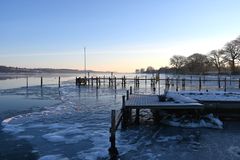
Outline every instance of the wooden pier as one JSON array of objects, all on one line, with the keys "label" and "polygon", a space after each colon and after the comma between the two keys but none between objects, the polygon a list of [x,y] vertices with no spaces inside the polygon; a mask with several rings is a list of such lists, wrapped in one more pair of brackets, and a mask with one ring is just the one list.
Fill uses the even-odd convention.
[{"label": "wooden pier", "polygon": [[[171,94],[167,95],[139,95],[132,94],[131,87],[130,89],[130,93],[127,89],[127,94],[122,96],[122,109],[117,111],[118,110],[112,110],[111,115],[110,141],[111,145],[109,149],[109,151],[110,159],[115,160],[116,160],[118,155],[118,151],[116,147],[116,141],[115,143],[116,137],[116,132],[121,122],[121,127],[122,129],[126,129],[131,123],[139,124],[140,114],[140,110],[143,109],[150,109],[152,112],[155,121],[159,121],[159,116],[158,111],[165,110],[195,110],[193,111],[201,110],[203,109],[203,105],[197,101],[190,98],[184,96]],[[132,111],[133,110],[135,110],[135,120],[133,120]]]}]

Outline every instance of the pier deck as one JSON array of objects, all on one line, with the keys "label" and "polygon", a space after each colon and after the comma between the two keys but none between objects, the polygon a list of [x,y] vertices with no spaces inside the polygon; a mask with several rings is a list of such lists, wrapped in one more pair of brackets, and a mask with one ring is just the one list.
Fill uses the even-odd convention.
[{"label": "pier deck", "polygon": [[165,101],[163,102],[159,101],[159,99],[158,95],[130,95],[129,99],[127,100],[126,101],[125,106],[126,108],[135,109],[203,109],[203,105],[197,102],[197,101],[181,95],[175,96],[169,95],[168,99],[169,98],[173,99],[170,101]]}]

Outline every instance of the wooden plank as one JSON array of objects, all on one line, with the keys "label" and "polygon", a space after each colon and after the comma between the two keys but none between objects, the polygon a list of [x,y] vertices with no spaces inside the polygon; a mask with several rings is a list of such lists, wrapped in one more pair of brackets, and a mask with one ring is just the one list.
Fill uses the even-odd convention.
[{"label": "wooden plank", "polygon": [[138,109],[136,108],[154,109],[202,109],[203,107],[203,105],[194,100],[193,101],[189,101],[189,99],[188,99],[187,103],[185,98],[185,101],[180,101],[180,99],[176,101],[166,102],[160,102],[158,96],[156,95],[132,95],[134,96],[130,96],[129,100],[126,101],[125,105],[127,108]]}]

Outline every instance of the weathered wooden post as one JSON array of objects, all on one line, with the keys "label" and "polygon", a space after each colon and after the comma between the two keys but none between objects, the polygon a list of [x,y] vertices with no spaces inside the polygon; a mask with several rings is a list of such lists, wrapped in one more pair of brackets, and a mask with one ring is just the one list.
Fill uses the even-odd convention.
[{"label": "weathered wooden post", "polygon": [[77,76],[75,80],[76,86],[78,84],[77,81]]},{"label": "weathered wooden post", "polygon": [[145,85],[147,85],[147,76],[145,76]]},{"label": "weathered wooden post", "polygon": [[130,86],[130,96],[132,93],[132,86]]},{"label": "weathered wooden post", "polygon": [[165,89],[169,90],[169,86],[170,86],[169,82],[169,78],[168,76],[165,80]]},{"label": "weathered wooden post", "polygon": [[140,109],[136,109],[136,111],[135,124],[139,125],[137,124],[139,124],[139,119]]},{"label": "weathered wooden post", "polygon": [[190,76],[190,83],[192,87],[192,76]]},{"label": "weathered wooden post", "polygon": [[221,87],[220,76],[218,76],[218,87],[220,90]]},{"label": "weathered wooden post", "polygon": [[104,74],[103,80],[104,86],[105,84],[105,76]]},{"label": "weathered wooden post", "polygon": [[121,84],[123,88],[123,82],[124,80],[122,76],[121,80]]},{"label": "weathered wooden post", "polygon": [[91,78],[91,84],[93,87],[93,83],[94,79],[93,81],[93,75]]},{"label": "weathered wooden post", "polygon": [[185,78],[182,78],[182,90],[185,90]]},{"label": "weathered wooden post", "polygon": [[109,88],[111,84],[111,78],[109,76]]},{"label": "weathered wooden post", "polygon": [[26,88],[28,88],[28,75],[26,78]]},{"label": "weathered wooden post", "polygon": [[110,136],[109,140],[111,144],[110,148],[108,149],[110,157],[110,160],[117,160],[118,155],[118,151],[116,147],[116,117],[115,119],[116,115],[115,110],[112,110],[111,115],[111,125],[110,132]]},{"label": "weathered wooden post", "polygon": [[43,77],[41,77],[41,87],[43,87]]},{"label": "weathered wooden post", "polygon": [[100,81],[98,82],[100,87],[101,83],[101,78],[100,76],[98,80]]},{"label": "weathered wooden post", "polygon": [[127,100],[129,100],[129,90],[127,90],[126,93],[127,96]]},{"label": "weathered wooden post", "polygon": [[239,79],[239,90],[240,88],[240,77]]},{"label": "weathered wooden post", "polygon": [[226,92],[227,85],[227,81],[225,76],[224,83],[224,92]]},{"label": "weathered wooden post", "polygon": [[96,87],[98,90],[98,77],[96,77]]},{"label": "weathered wooden post", "polygon": [[58,78],[58,86],[60,89],[60,83],[61,83],[60,79],[60,75]]},{"label": "weathered wooden post", "polygon": [[178,90],[178,76],[176,79],[176,90],[178,93],[179,88]]},{"label": "weathered wooden post", "polygon": [[232,81],[232,77],[230,73],[230,78],[229,81],[231,87]]},{"label": "weathered wooden post", "polygon": [[116,75],[114,78],[114,84],[116,90],[117,87],[116,77]]},{"label": "weathered wooden post", "polygon": [[202,86],[201,81],[201,77],[199,77],[199,91],[201,91]]},{"label": "weathered wooden post", "polygon": [[122,99],[122,117],[123,115],[122,124],[122,129],[126,129],[128,124],[126,123],[128,123],[128,119],[126,118],[128,118],[127,111],[125,105],[125,97],[123,94]]}]

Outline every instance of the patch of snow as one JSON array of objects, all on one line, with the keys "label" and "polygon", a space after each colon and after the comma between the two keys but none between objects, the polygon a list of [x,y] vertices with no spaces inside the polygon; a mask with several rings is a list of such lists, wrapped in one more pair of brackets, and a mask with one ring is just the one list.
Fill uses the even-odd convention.
[{"label": "patch of snow", "polygon": [[169,115],[161,121],[161,123],[166,124],[172,126],[178,127],[191,128],[202,128],[200,127],[211,128],[222,129],[223,127],[223,122],[217,118],[212,114],[208,114],[200,119],[201,120],[187,118],[186,116],[178,117],[180,118],[175,117],[175,115]]},{"label": "patch of snow", "polygon": [[229,146],[228,152],[235,156],[235,157],[239,157],[240,159],[240,147],[238,146],[231,146],[230,148]]},{"label": "patch of snow", "polygon": [[20,135],[22,136],[18,136],[17,138],[22,139],[33,139],[35,137],[32,135]]},{"label": "patch of snow", "polygon": [[39,158],[39,160],[69,160],[69,158],[64,157],[63,158],[61,154],[56,154],[58,155],[46,155]]},{"label": "patch of snow", "polygon": [[161,136],[155,141],[159,142],[163,143],[161,142],[175,141],[179,141],[183,139],[183,137],[179,135],[175,135],[177,136]]}]

